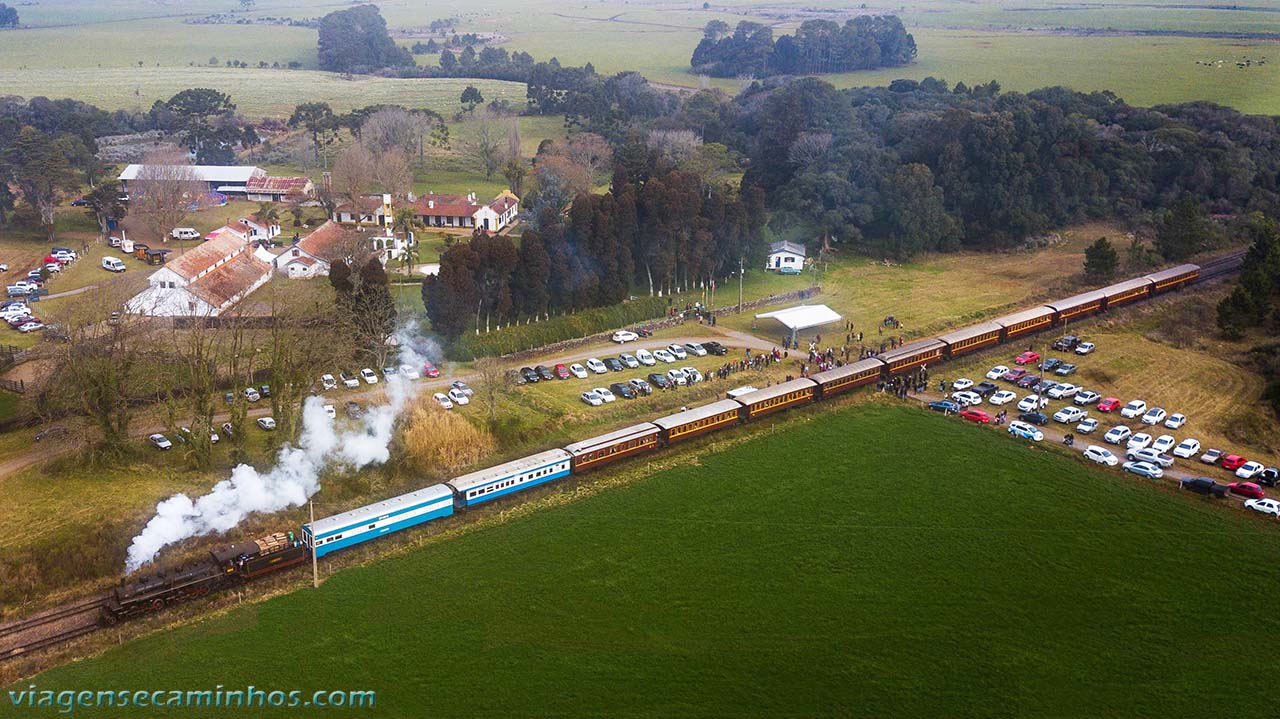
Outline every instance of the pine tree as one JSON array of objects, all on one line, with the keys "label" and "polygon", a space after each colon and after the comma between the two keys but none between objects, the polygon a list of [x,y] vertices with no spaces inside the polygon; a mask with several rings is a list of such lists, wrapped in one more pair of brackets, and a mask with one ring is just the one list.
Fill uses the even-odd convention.
[{"label": "pine tree", "polygon": [[1199,204],[1194,200],[1188,198],[1177,203],[1169,211],[1156,231],[1155,248],[1168,261],[1182,261],[1207,248],[1210,240],[1210,233],[1208,223]]},{"label": "pine tree", "polygon": [[1097,281],[1108,281],[1114,276],[1119,264],[1119,255],[1106,237],[1099,237],[1096,241],[1090,244],[1085,250],[1084,273],[1089,279]]}]

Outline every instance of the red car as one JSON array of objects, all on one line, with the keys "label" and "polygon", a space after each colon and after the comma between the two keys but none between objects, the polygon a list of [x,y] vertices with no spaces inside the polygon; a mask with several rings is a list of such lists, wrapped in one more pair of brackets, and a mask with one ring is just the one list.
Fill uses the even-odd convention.
[{"label": "red car", "polygon": [[1253,499],[1260,499],[1265,497],[1264,492],[1260,486],[1251,482],[1236,482],[1228,485],[1228,490],[1233,493],[1242,496]]},{"label": "red car", "polygon": [[976,423],[987,424],[991,422],[991,416],[984,411],[969,408],[960,412],[959,415],[962,418]]},{"label": "red car", "polygon": [[423,370],[424,377],[435,378],[439,377],[441,373],[430,361],[424,363]]},{"label": "red car", "polygon": [[1003,380],[1011,382],[1016,382],[1027,375],[1027,369],[1016,368],[1010,370],[1002,375]]},{"label": "red car", "polygon": [[60,260],[52,255],[47,255],[44,259],[44,264],[48,264],[55,263],[62,266],[68,263],[68,261]]},{"label": "red car", "polygon": [[1041,355],[1039,353],[1032,351],[1026,351],[1016,357],[1014,361],[1016,365],[1024,365],[1037,362],[1041,359]]},{"label": "red car", "polygon": [[1101,412],[1111,412],[1116,410],[1120,407],[1121,403],[1119,399],[1114,397],[1106,397],[1095,406]]},{"label": "red car", "polygon": [[1221,465],[1223,468],[1233,472],[1237,469],[1249,461],[1244,457],[1232,454],[1222,458]]},{"label": "red car", "polygon": [[555,364],[554,371],[557,378],[562,380],[566,380],[570,378],[570,374],[567,368],[563,363]]}]

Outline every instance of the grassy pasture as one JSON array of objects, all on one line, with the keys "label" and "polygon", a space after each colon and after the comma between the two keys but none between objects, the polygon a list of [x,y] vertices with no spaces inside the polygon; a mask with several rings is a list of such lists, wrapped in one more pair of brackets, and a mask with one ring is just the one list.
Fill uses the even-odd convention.
[{"label": "grassy pasture", "polygon": [[[513,510],[518,498],[447,524],[463,531],[417,538],[422,547],[385,562],[336,573],[317,591],[303,590],[112,648],[102,656],[43,673],[32,680],[42,689],[137,685],[195,689],[252,685],[287,689],[371,689],[379,692],[373,716],[502,716],[593,715],[624,716],[845,716],[852,707],[865,716],[1003,716],[1052,709],[1056,715],[1202,716],[1229,702],[1235,716],[1269,716],[1267,692],[1244,691],[1205,666],[1266,666],[1273,617],[1256,611],[1257,600],[1280,580],[1280,542],[1273,526],[1210,502],[1086,467],[1055,452],[1021,447],[997,433],[907,408],[865,405],[838,412],[815,411],[765,426],[753,438],[723,437],[644,468],[640,462]],[[888,468],[893,456],[945,458],[928,475],[906,478]],[[924,486],[946,481],[946,501]],[[236,710],[246,716],[275,715],[267,710]],[[110,716],[112,711],[77,710],[85,716]],[[1248,614],[1248,623],[1221,620]]]}]

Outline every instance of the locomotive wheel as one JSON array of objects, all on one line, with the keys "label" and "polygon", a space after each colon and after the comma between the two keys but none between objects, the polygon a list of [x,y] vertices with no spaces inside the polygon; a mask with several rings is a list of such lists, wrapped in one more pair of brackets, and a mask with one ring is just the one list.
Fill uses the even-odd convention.
[{"label": "locomotive wheel", "polygon": [[204,596],[210,592],[210,588],[207,586],[200,586],[192,591],[189,596],[194,598]]},{"label": "locomotive wheel", "polygon": [[158,610],[163,608],[165,604],[163,600],[159,599],[155,599],[150,602],[150,608],[153,610]]}]

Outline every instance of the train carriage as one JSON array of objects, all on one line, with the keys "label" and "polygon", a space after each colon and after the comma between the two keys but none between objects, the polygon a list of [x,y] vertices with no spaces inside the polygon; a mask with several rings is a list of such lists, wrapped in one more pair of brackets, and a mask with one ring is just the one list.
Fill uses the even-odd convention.
[{"label": "train carriage", "polygon": [[1146,277],[1129,280],[1099,290],[1106,295],[1106,308],[1109,309],[1149,297],[1155,284]]},{"label": "train carriage", "polygon": [[743,407],[738,401],[727,399],[698,407],[694,407],[679,413],[654,420],[653,424],[659,428],[661,439],[664,444],[671,444],[698,436],[702,434],[735,425],[742,421]]},{"label": "train carriage", "polygon": [[994,322],[984,322],[940,335],[937,339],[945,344],[944,355],[950,359],[985,348],[1000,342],[1002,326]]},{"label": "train carriage", "polygon": [[659,448],[660,428],[651,423],[643,423],[586,440],[568,445],[564,449],[571,455],[572,469],[574,473],[585,471],[631,456]]},{"label": "train carriage", "polygon": [[1106,294],[1100,290],[1095,290],[1052,302],[1047,305],[1055,311],[1055,326],[1061,326],[1070,321],[1087,317],[1102,311],[1106,304]]},{"label": "train carriage", "polygon": [[483,470],[457,477],[445,483],[454,492],[454,503],[456,507],[468,507],[569,475],[571,471],[571,455],[563,449],[554,449]]},{"label": "train carriage", "polygon": [[1145,279],[1150,280],[1153,284],[1152,292],[1156,294],[1176,289],[1193,282],[1199,278],[1201,268],[1194,264],[1184,264],[1146,275]]},{"label": "train carriage", "polygon": [[811,379],[818,384],[818,391],[820,398],[827,398],[879,380],[883,371],[884,363],[877,358],[868,358],[811,375]]},{"label": "train carriage", "polygon": [[736,401],[742,404],[745,419],[752,419],[799,405],[811,403],[816,398],[817,383],[807,378],[799,378],[740,396]]},{"label": "train carriage", "polygon": [[412,492],[315,521],[301,526],[305,545],[314,548],[317,558],[331,552],[441,517],[451,515],[453,511],[453,493],[447,485],[437,484]]},{"label": "train carriage", "polygon": [[878,354],[877,358],[883,361],[885,365],[883,372],[888,376],[906,373],[927,364],[941,359],[945,348],[944,343],[937,339],[924,339],[906,343],[899,347]]},{"label": "train carriage", "polygon": [[1017,312],[992,320],[1004,328],[1001,334],[1001,341],[1005,342],[1021,336],[1034,333],[1048,329],[1054,326],[1055,310],[1045,305]]}]

